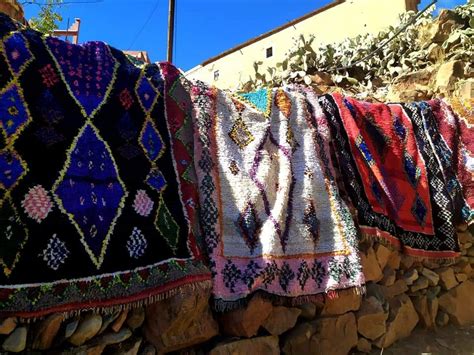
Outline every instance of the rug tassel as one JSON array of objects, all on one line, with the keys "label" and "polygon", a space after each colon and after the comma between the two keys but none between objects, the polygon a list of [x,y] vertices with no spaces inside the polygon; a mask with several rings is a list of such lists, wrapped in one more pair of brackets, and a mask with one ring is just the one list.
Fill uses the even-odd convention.
[{"label": "rug tassel", "polygon": [[105,307],[90,307],[77,310],[73,310],[65,312],[54,312],[40,316],[26,317],[18,317],[19,322],[27,324],[42,320],[53,314],[63,314],[63,320],[78,317],[82,314],[87,312],[91,312],[94,314],[105,315],[109,315],[142,307],[145,307],[170,298],[179,294],[188,294],[197,291],[209,290],[212,286],[211,280],[207,280],[188,284],[154,295],[135,301],[128,303]]}]

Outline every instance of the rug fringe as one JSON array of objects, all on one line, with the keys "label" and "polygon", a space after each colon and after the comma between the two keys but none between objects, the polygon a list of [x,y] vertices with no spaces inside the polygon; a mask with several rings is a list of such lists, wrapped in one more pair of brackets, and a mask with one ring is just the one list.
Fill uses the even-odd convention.
[{"label": "rug fringe", "polygon": [[459,262],[461,255],[460,251],[458,256],[450,257],[443,257],[427,255],[422,256],[410,254],[409,252],[403,251],[401,247],[392,243],[384,237],[380,235],[374,235],[363,233],[362,235],[361,244],[366,240],[377,242],[393,251],[396,251],[403,255],[411,256],[415,261],[422,262],[430,262],[439,264],[439,266],[446,266],[453,265]]},{"label": "rug fringe", "polygon": [[[42,320],[53,314],[62,314],[64,320],[80,316],[82,314],[88,312],[92,312],[92,313],[106,316],[121,312],[148,306],[161,301],[168,299],[177,295],[183,295],[188,293],[192,293],[196,291],[201,291],[210,290],[212,286],[212,280],[205,280],[182,285],[172,289],[134,301],[116,305],[101,307],[103,306],[95,307],[87,307],[77,310],[62,312],[51,312],[40,316],[30,317],[17,317],[19,322],[28,324]],[[11,316],[15,316],[12,312]]]}]

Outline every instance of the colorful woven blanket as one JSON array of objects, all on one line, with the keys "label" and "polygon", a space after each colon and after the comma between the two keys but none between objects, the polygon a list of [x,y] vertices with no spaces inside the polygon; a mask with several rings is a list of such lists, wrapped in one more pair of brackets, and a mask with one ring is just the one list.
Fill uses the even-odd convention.
[{"label": "colorful woven blanket", "polygon": [[[438,131],[435,120],[447,121],[446,115],[437,114],[427,102],[407,105],[395,104],[371,104],[337,95],[320,97],[320,101],[330,122],[334,147],[345,188],[357,212],[359,226],[363,235],[375,237],[403,250],[406,254],[426,258],[450,259],[459,256],[459,248],[455,225],[459,221],[466,206],[455,171],[451,163],[451,153]],[[435,107],[439,102],[430,103]]]},{"label": "colorful woven blanket", "polygon": [[213,273],[213,288],[217,309],[224,310],[238,305],[249,294],[258,290],[274,295],[288,297],[308,296],[364,284],[357,249],[356,230],[348,208],[339,195],[331,155],[329,149],[330,135],[328,123],[313,91],[301,89],[290,89],[261,90],[251,94],[233,95],[197,83],[192,89],[196,130],[195,149],[195,162],[198,178],[201,206],[201,222]]},{"label": "colorful woven blanket", "polygon": [[195,215],[197,195],[193,165],[192,132],[182,104],[189,100],[173,68],[153,65],[140,69],[131,64],[123,53],[100,42],[87,43],[81,46],[72,45],[51,37],[44,38],[34,31],[18,29],[14,23],[2,16],[0,20],[1,47],[0,62],[0,278],[0,315],[12,313],[25,317],[40,316],[53,311],[73,311],[94,308],[103,308],[152,301],[173,293],[180,288],[209,285],[210,274],[202,262],[195,238],[198,232]]},{"label": "colorful woven blanket", "polygon": [[[462,208],[464,218],[471,224],[474,219],[474,116],[474,99],[469,102],[455,98],[448,102],[452,105],[440,100],[434,100],[427,102],[429,109],[424,111],[430,111],[433,113],[429,116],[431,129],[443,137],[437,139],[443,143],[438,147],[443,149],[442,154],[443,162],[451,168],[456,175],[461,186],[461,190],[466,200],[466,204]],[[451,186],[458,187],[455,179]],[[452,191],[459,192],[458,188]]]}]

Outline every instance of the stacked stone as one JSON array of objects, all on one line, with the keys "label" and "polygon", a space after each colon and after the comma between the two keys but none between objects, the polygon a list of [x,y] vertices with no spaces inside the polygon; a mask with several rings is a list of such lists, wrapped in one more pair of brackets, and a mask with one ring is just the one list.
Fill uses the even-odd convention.
[{"label": "stacked stone", "polygon": [[141,334],[141,329],[145,319],[145,311],[143,307],[131,310],[119,311],[103,316],[89,312],[76,317],[66,319],[62,313],[53,314],[40,321],[27,323],[15,318],[7,318],[0,322],[0,336],[3,337],[2,350],[14,353],[22,352],[27,349],[39,351],[54,350],[71,354],[102,354],[106,349],[116,354],[137,354],[140,348],[146,349],[146,345]]},{"label": "stacked stone", "polygon": [[102,316],[88,312],[76,317],[65,319],[63,314],[53,314],[38,322],[26,323],[15,318],[8,318],[0,321],[0,342],[3,351],[14,352],[29,350],[76,354],[151,354],[173,352],[184,354],[209,353],[213,355],[254,353],[271,354],[347,354],[354,349],[367,354],[374,348],[387,348],[397,341],[410,335],[416,326],[427,328],[443,327],[449,323],[462,326],[474,322],[474,238],[466,226],[459,226],[458,234],[462,250],[462,257],[448,265],[426,261],[421,261],[392,250],[379,243],[367,240],[361,242],[361,258],[367,283],[367,292],[363,296],[351,289],[340,291],[337,296],[292,307],[277,305],[259,295],[255,295],[244,308],[222,314],[212,313],[210,305],[210,291],[199,290],[192,294],[179,294],[171,298],[143,308],[121,311]]}]

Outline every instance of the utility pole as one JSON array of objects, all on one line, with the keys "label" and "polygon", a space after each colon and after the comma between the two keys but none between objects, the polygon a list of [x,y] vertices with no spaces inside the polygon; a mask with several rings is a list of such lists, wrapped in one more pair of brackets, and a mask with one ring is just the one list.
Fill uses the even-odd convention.
[{"label": "utility pole", "polygon": [[167,61],[171,63],[173,60],[174,31],[175,17],[175,0],[169,0],[169,8],[168,29],[168,36],[167,57]]}]

